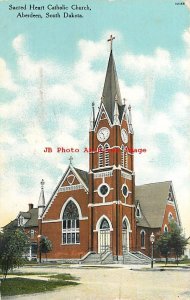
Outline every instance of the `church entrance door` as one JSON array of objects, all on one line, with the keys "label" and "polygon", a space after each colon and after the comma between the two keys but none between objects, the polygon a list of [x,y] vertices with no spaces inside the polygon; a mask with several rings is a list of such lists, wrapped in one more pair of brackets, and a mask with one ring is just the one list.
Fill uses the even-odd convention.
[{"label": "church entrance door", "polygon": [[98,235],[98,253],[102,253],[110,250],[110,227],[108,221],[104,218],[101,223]]},{"label": "church entrance door", "polygon": [[122,226],[122,246],[123,252],[128,252],[129,250],[129,234],[126,220],[124,220]]}]

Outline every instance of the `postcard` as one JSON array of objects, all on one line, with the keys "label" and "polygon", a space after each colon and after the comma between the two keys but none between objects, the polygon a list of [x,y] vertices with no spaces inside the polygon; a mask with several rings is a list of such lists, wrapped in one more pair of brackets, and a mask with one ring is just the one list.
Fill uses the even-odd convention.
[{"label": "postcard", "polygon": [[[190,123],[189,119],[190,101],[190,2],[174,0],[116,0],[62,1],[0,0],[0,89],[1,143],[0,225],[3,229],[8,224],[24,227],[32,242],[28,259],[71,264],[112,264],[116,266],[122,264],[137,264],[141,260],[151,262],[152,246],[160,232],[170,232],[170,222],[173,218],[181,227],[186,239],[190,236],[189,200],[190,188]],[[112,295],[107,293],[84,296],[84,291],[80,290],[78,297],[69,290],[65,299],[128,299],[125,290],[118,296],[118,285]],[[53,246],[47,257],[38,253],[38,240],[45,236]],[[154,299],[146,297],[132,293],[129,299]],[[188,246],[185,255],[190,256]],[[105,278],[108,272],[99,276]],[[70,288],[78,291],[78,286]]]}]

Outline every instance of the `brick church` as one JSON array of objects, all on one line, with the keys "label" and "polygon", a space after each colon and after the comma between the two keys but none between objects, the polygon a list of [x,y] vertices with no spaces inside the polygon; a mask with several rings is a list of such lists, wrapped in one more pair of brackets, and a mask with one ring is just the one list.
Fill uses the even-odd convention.
[{"label": "brick church", "polygon": [[[105,79],[101,100],[97,114],[95,112],[93,103],[89,134],[89,172],[82,170],[75,167],[71,161],[68,167],[54,191],[48,203],[45,206],[44,189],[44,184],[42,180],[41,192],[38,207],[36,211],[32,229],[35,233],[35,237],[43,235],[52,241],[53,249],[48,255],[49,260],[56,260],[82,262],[88,261],[115,262],[126,262],[130,261],[137,262],[148,259],[151,253],[150,235],[153,231],[156,238],[161,232],[170,230],[169,221],[173,218],[180,226],[180,220],[173,188],[171,181],[153,183],[135,186],[135,175],[134,164],[134,154],[127,149],[133,149],[134,134],[132,125],[131,108],[122,101],[113,53],[111,48]],[[24,213],[20,213],[17,219],[21,217]],[[27,220],[23,226],[27,226]]]}]

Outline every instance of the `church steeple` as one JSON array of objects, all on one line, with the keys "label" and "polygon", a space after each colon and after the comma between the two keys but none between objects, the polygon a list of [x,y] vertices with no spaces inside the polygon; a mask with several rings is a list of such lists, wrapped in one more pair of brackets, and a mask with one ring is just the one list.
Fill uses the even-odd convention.
[{"label": "church steeple", "polygon": [[113,123],[114,117],[115,100],[117,97],[117,102],[119,106],[120,106],[124,105],[122,103],[119,85],[118,80],[113,53],[112,48],[110,54],[107,69],[104,86],[102,96],[102,100],[103,102],[110,119]]},{"label": "church steeple", "polygon": [[43,179],[42,178],[41,185],[41,190],[39,199],[38,204],[38,218],[40,219],[45,207],[45,202],[44,189],[44,185],[45,183]]}]

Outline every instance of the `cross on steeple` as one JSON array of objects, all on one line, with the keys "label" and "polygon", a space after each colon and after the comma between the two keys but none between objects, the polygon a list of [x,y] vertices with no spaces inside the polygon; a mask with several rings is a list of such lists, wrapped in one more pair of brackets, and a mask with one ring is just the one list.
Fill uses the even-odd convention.
[{"label": "cross on steeple", "polygon": [[110,35],[110,38],[106,41],[110,42],[110,53],[112,51],[112,47],[113,41],[115,38],[114,36]]},{"label": "cross on steeple", "polygon": [[71,156],[70,156],[69,160],[70,162],[70,166],[72,163],[73,157]]},{"label": "cross on steeple", "polygon": [[45,184],[45,180],[44,182],[43,178],[40,184],[41,184],[41,188],[42,190]]}]

